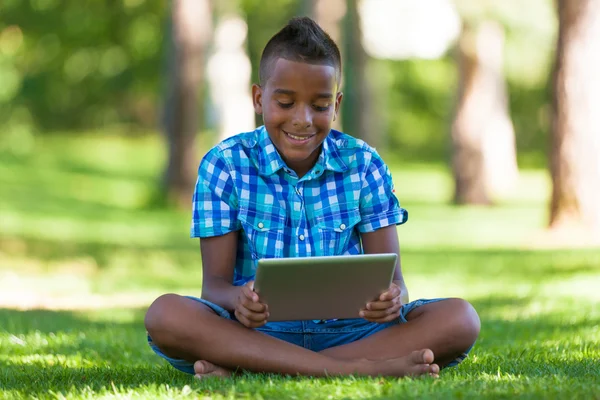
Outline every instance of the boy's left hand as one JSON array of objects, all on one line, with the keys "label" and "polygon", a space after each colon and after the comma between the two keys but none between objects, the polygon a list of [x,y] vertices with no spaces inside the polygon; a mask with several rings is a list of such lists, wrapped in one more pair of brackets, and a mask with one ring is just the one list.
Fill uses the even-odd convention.
[{"label": "boy's left hand", "polygon": [[360,317],[372,322],[381,323],[389,322],[399,317],[402,305],[401,296],[401,288],[393,282],[389,288],[376,299],[366,304],[365,308],[359,312]]}]

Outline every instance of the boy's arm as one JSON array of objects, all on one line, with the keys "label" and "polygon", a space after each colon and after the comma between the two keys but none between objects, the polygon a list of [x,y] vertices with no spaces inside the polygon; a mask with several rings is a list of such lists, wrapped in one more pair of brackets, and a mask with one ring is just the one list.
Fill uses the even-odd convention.
[{"label": "boy's arm", "polygon": [[230,311],[234,310],[235,306],[235,301],[239,294],[241,287],[232,285],[237,251],[238,230],[219,236],[209,237],[200,239],[200,245],[202,260],[203,281],[202,286],[202,298],[219,305]]},{"label": "boy's arm", "polygon": [[401,290],[401,296],[402,304],[407,304],[409,301],[409,294],[402,275],[400,255],[400,249],[396,225],[392,225],[375,230],[372,232],[367,232],[361,233],[361,237],[364,253],[367,254],[393,253],[398,254],[397,262],[394,274],[394,282]]}]

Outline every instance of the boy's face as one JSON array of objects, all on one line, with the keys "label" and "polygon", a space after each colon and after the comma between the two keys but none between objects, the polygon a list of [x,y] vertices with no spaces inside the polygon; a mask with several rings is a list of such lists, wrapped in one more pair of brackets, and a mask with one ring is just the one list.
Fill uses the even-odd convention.
[{"label": "boy's face", "polygon": [[308,172],[317,161],[321,145],[329,133],[333,121],[338,112],[342,96],[338,91],[335,68],[327,65],[317,65],[291,61],[279,58],[276,62],[267,81],[263,86],[253,85],[253,100],[256,113],[263,115],[264,124],[273,143],[288,166],[301,176]]}]

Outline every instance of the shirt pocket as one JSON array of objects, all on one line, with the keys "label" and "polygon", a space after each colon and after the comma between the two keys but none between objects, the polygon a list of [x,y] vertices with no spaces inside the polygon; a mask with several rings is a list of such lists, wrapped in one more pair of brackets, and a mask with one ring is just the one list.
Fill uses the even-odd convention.
[{"label": "shirt pocket", "polygon": [[340,255],[344,253],[356,226],[361,220],[360,212],[357,208],[341,211],[337,210],[333,212],[326,212],[316,217],[316,225],[319,236],[319,242],[314,244],[318,250],[318,255],[327,256]]},{"label": "shirt pocket", "polygon": [[262,258],[278,258],[283,257],[284,235],[286,217],[279,209],[263,210],[259,210],[251,207],[240,209],[238,216],[247,239],[249,250],[254,260]]}]

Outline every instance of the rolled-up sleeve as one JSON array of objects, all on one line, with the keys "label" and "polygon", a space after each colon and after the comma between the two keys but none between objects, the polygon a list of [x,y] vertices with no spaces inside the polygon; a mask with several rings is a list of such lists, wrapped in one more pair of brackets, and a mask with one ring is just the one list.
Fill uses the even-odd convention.
[{"label": "rolled-up sleeve", "polygon": [[193,197],[193,210],[190,236],[202,238],[223,235],[241,228],[238,218],[238,208],[237,193],[235,189],[234,182],[227,164],[220,156],[219,150],[215,148],[206,154],[199,165],[198,176]]},{"label": "rolled-up sleeve", "polygon": [[378,154],[373,152],[371,161],[368,165],[364,175],[360,198],[360,205],[361,221],[358,226],[359,232],[372,232],[384,227],[391,225],[399,225],[405,223],[408,218],[408,211],[401,207],[397,198],[394,193],[394,187],[391,174],[387,166]]}]

